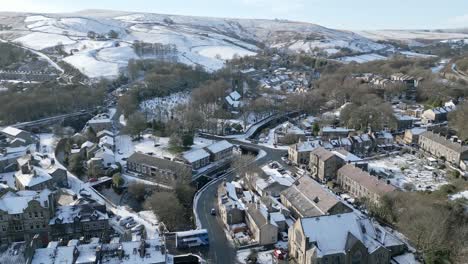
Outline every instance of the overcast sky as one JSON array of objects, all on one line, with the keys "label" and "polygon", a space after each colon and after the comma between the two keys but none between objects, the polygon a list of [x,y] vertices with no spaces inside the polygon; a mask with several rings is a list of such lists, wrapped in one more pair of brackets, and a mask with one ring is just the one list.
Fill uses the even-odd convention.
[{"label": "overcast sky", "polygon": [[468,27],[468,0],[332,0],[72,0],[0,0],[0,11],[40,12],[71,12],[86,9],[105,9],[187,15],[221,17],[250,18],[265,18],[269,19],[278,18],[310,22],[333,28],[346,29],[424,29]]}]

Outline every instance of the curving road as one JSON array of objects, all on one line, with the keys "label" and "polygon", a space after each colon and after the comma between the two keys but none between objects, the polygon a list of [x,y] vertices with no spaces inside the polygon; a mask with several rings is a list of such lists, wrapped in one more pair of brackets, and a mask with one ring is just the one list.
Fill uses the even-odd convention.
[{"label": "curving road", "polygon": [[[220,184],[222,184],[222,179],[229,181],[233,180],[236,171],[232,172],[229,172],[210,183],[199,193],[198,197],[195,201],[195,210],[199,220],[200,227],[208,230],[210,242],[210,247],[204,252],[204,256],[208,263],[219,263],[232,264],[237,263],[236,258],[236,250],[231,242],[227,239],[222,222],[219,218],[211,215],[211,208],[217,208],[217,204],[215,195]],[[227,139],[233,144],[254,148],[264,151],[267,154],[257,159],[255,162],[258,165],[263,165],[271,161],[277,161],[282,163],[281,158],[288,152],[284,150],[273,149],[233,139]]]}]

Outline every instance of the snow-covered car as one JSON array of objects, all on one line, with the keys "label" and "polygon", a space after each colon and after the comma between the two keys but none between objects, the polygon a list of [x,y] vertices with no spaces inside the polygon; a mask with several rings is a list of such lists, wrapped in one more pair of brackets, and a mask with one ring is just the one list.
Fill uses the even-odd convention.
[{"label": "snow-covered car", "polygon": [[138,224],[134,221],[132,221],[128,223],[125,225],[125,228],[130,229],[136,226]]},{"label": "snow-covered car", "polygon": [[127,216],[129,217],[126,217],[120,220],[119,224],[122,226],[125,226],[127,223],[134,222],[134,218],[131,216]]},{"label": "snow-covered car", "polygon": [[134,233],[136,233],[143,230],[144,228],[145,227],[141,224],[139,224],[131,228],[131,232]]},{"label": "snow-covered car", "polygon": [[86,198],[92,197],[91,196],[91,195],[89,191],[85,189],[81,189],[79,192],[80,195]]}]

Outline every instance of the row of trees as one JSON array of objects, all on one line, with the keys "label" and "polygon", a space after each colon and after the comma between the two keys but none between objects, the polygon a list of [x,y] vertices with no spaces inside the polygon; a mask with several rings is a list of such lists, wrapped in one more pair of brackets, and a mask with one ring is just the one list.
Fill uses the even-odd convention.
[{"label": "row of trees", "polygon": [[0,42],[0,68],[4,68],[10,66],[10,65],[15,63],[20,62],[26,58],[28,56],[32,56],[33,54],[21,48],[15,46],[11,44],[7,43]]},{"label": "row of trees", "polygon": [[106,87],[92,86],[92,87],[80,84],[60,85],[55,82],[46,82],[40,84],[30,85],[25,89],[19,84],[2,93],[0,97],[0,119],[7,123],[13,123],[33,120],[49,116],[76,111],[83,109],[93,108],[101,104],[104,98],[106,91]]}]

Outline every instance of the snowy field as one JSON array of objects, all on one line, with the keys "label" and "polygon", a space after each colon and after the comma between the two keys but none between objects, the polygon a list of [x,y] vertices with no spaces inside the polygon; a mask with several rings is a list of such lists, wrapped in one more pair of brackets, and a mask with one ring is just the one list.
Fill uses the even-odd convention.
[{"label": "snowy field", "polygon": [[236,55],[241,57],[246,56],[252,56],[256,54],[256,53],[243,49],[239,47],[231,46],[204,46],[200,47],[197,47],[193,49],[192,50],[201,55],[210,58],[215,59],[219,59],[216,57],[218,57],[222,60],[228,60],[232,59]]},{"label": "snowy field", "polygon": [[338,60],[346,63],[355,62],[360,63],[364,63],[377,60],[385,60],[388,58],[378,54],[372,53],[371,54],[367,54],[352,56],[350,56],[338,58]]},{"label": "snowy field", "polygon": [[[130,44],[137,40],[151,43],[176,44],[178,52],[176,56],[179,62],[191,65],[201,65],[210,71],[218,70],[224,66],[225,60],[230,59],[236,54],[242,56],[255,54],[256,47],[248,43],[217,33],[204,34],[202,29],[195,29],[188,26],[180,26],[180,28],[168,27],[160,24],[160,17],[147,14],[137,14],[125,16],[92,18],[75,16],[71,17],[62,17],[43,15],[35,15],[27,16],[24,20],[25,26],[30,33],[20,32],[21,36],[11,40],[36,50],[54,47],[60,43],[64,45],[64,50],[70,54],[73,50],[73,54],[63,59],[89,77],[94,78],[102,77],[111,78],[118,76],[119,67],[125,67],[129,59],[138,58]],[[103,35],[107,34],[111,29],[119,34],[118,39],[93,40],[88,37],[88,31]],[[146,23],[140,23],[143,18]]]},{"label": "snowy field", "polygon": [[400,188],[403,188],[405,183],[413,184],[416,190],[433,190],[437,189],[441,186],[448,183],[446,179],[446,171],[437,169],[436,165],[432,165],[430,161],[425,158],[420,159],[413,155],[409,154],[403,154],[405,155],[385,158],[378,160],[369,161],[369,170],[379,171],[391,176],[390,177],[391,184]]},{"label": "snowy field", "polygon": [[[190,65],[202,65],[209,71],[215,71],[224,66],[225,60],[230,59],[236,54],[243,56],[254,55],[258,49],[251,41],[266,42],[275,47],[285,47],[297,51],[301,50],[311,51],[315,48],[325,49],[330,54],[336,53],[341,48],[349,48],[355,51],[366,52],[384,48],[385,46],[352,32],[336,30],[309,23],[274,20],[234,19],[165,15],[145,13],[113,12],[98,12],[89,11],[73,14],[60,15],[42,14],[31,14],[23,18],[24,27],[15,31],[10,40],[18,42],[28,47],[38,50],[51,47],[61,43],[67,52],[77,48],[79,55],[66,59],[81,71],[91,77],[106,77],[111,78],[116,76],[116,69],[126,63],[128,59],[137,57],[128,45],[136,41],[143,41],[149,43],[174,44],[177,48],[176,56],[178,61]],[[103,39],[100,44],[91,44],[92,40],[88,36],[89,30],[101,35],[106,35],[111,29],[119,34],[117,39]],[[304,36],[304,40],[293,38],[285,41],[284,32],[289,32]],[[96,71],[96,67],[109,67],[107,71]],[[305,40],[308,35],[318,36],[312,40]],[[119,43],[120,47],[111,47],[115,42]]]},{"label": "snowy field", "polygon": [[190,99],[190,92],[178,92],[180,93],[175,93],[165,97],[157,97],[149,100],[143,101],[140,105],[141,110],[148,115],[148,119],[154,119],[158,120],[165,121],[169,120],[173,113],[172,112],[175,107],[188,103]]},{"label": "snowy field", "polygon": [[367,38],[375,40],[386,40],[390,39],[399,40],[428,39],[435,40],[460,39],[468,38],[468,34],[460,33],[431,32],[420,30],[370,30],[368,31],[357,31],[356,33],[361,35]]}]

